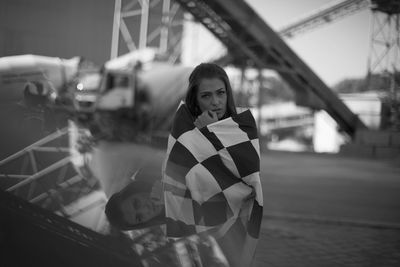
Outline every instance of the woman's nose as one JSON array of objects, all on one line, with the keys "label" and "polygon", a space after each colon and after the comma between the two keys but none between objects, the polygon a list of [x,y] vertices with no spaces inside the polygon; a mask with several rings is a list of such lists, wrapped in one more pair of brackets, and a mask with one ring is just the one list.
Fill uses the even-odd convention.
[{"label": "woman's nose", "polygon": [[218,104],[219,99],[218,98],[217,96],[213,95],[211,100],[213,101],[211,103],[214,105]]}]

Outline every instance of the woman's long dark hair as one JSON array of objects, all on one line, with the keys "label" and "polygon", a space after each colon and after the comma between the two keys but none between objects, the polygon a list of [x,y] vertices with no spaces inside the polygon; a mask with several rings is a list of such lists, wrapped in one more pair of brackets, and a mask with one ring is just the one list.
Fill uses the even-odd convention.
[{"label": "woman's long dark hair", "polygon": [[201,114],[201,111],[197,102],[197,98],[196,97],[198,88],[202,79],[208,79],[217,78],[224,82],[226,90],[227,96],[227,104],[226,113],[223,118],[229,117],[237,114],[233,96],[233,93],[228,76],[224,69],[216,64],[212,63],[201,63],[193,70],[189,78],[189,84],[185,100],[186,105],[193,116],[195,118]]}]

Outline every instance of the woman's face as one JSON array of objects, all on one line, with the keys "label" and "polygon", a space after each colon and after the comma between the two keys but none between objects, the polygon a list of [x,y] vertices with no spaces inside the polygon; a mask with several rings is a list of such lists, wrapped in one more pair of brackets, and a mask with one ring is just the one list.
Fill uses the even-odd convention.
[{"label": "woman's face", "polygon": [[227,107],[227,93],[226,88],[224,83],[221,79],[217,78],[206,78],[202,79],[199,85],[196,97],[201,112],[208,111],[212,111],[216,112],[218,119],[221,119],[225,115]]},{"label": "woman's face", "polygon": [[153,218],[160,213],[162,209],[162,205],[156,205],[150,198],[149,194],[143,193],[136,193],[138,194],[133,194],[127,198],[126,198],[121,202],[120,207],[125,221],[130,224],[135,224],[143,222]]}]

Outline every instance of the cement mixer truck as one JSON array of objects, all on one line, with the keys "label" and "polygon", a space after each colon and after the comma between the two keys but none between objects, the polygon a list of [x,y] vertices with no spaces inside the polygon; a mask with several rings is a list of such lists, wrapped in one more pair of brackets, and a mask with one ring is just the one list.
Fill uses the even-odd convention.
[{"label": "cement mixer truck", "polygon": [[9,102],[16,102],[28,97],[28,103],[34,104],[37,102],[44,102],[44,99],[51,97],[55,98],[58,92],[62,91],[69,82],[76,76],[83,61],[82,57],[76,57],[69,59],[64,59],[56,57],[49,57],[37,55],[15,55],[17,56],[0,57],[0,100],[2,103]]}]

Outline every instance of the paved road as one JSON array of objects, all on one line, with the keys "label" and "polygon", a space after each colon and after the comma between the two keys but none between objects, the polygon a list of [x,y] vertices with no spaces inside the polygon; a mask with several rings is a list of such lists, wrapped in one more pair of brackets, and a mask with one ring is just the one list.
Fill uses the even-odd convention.
[{"label": "paved road", "polygon": [[400,266],[400,164],[395,162],[358,159],[326,155],[268,152],[262,156],[262,179],[264,194],[264,218],[259,242],[253,267],[270,266],[278,267],[295,266],[360,266]]},{"label": "paved road", "polygon": [[380,267],[384,266],[389,267],[396,267],[400,266],[400,229],[367,227],[358,225],[327,223],[326,222],[271,219],[264,220],[254,262],[252,267],[332,267],[336,266],[345,267],[365,267],[372,266]]},{"label": "paved road", "polygon": [[390,161],[383,161],[349,158],[333,155],[324,155],[300,153],[268,152],[262,156],[261,174],[264,196],[264,210],[268,213],[283,213],[298,214],[304,216],[315,216],[335,219],[365,221],[384,223],[396,223],[400,225],[400,162]]}]

